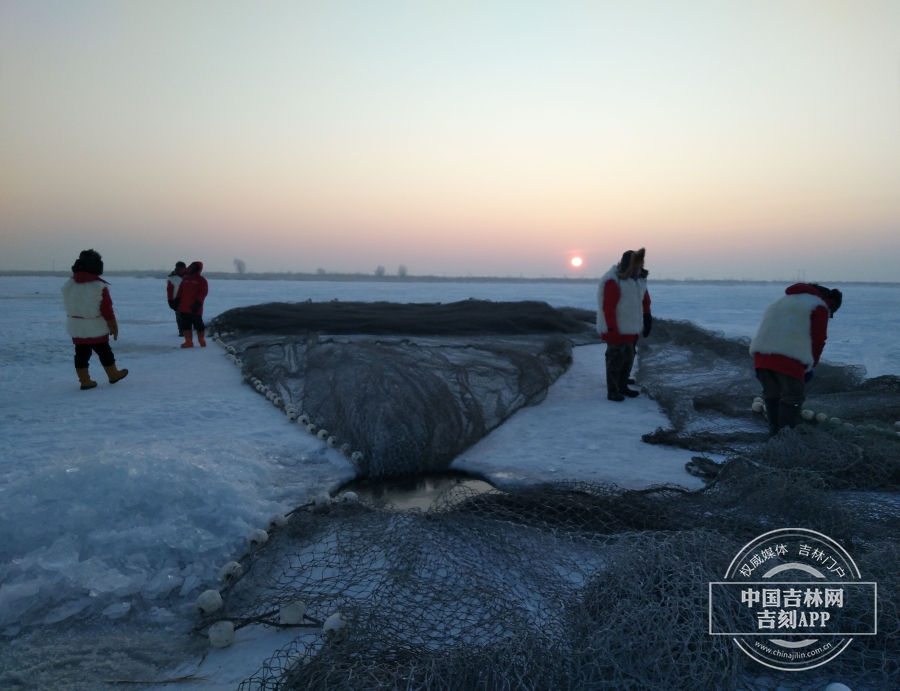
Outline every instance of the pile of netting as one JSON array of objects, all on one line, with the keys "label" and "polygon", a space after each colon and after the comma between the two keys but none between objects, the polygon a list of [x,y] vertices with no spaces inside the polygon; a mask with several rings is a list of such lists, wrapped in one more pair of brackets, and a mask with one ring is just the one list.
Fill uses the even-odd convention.
[{"label": "pile of netting", "polygon": [[[292,603],[303,601],[306,615],[293,642],[276,652],[240,690],[563,690],[654,691],[753,688],[753,678],[766,670],[750,660],[725,636],[708,635],[709,582],[722,580],[730,561],[745,543],[775,528],[800,527],[818,531],[838,541],[855,560],[865,580],[878,582],[878,636],[856,638],[848,649],[822,669],[790,673],[788,681],[810,685],[837,678],[859,691],[900,688],[900,438],[864,428],[808,423],[767,440],[764,421],[749,406],[759,391],[745,341],[726,339],[688,324],[657,321],[653,336],[642,347],[638,380],[668,413],[674,429],[647,436],[690,448],[725,451],[729,455],[713,481],[697,492],[670,485],[640,490],[573,482],[474,493],[460,488],[445,494],[425,513],[336,499],[298,508],[261,548],[242,558],[243,576],[223,590],[224,608],[197,624],[200,632],[221,619],[245,625],[288,626],[280,617]],[[240,347],[244,363],[303,400],[304,409],[333,410],[325,399],[334,394],[348,407],[367,395],[365,386],[344,393],[336,381],[357,355],[376,374],[355,373],[371,390],[401,405],[424,406],[423,398],[406,399],[399,388],[423,386],[400,373],[415,360],[417,376],[438,368],[445,399],[466,410],[457,382],[480,368],[461,358],[504,350],[475,389],[479,409],[491,400],[506,412],[511,395],[526,399],[509,363],[515,361],[520,372],[566,368],[567,346],[547,348],[547,342],[590,342],[594,335],[574,324],[571,332],[418,335],[326,334],[327,329],[304,335],[285,331],[275,338],[236,321],[216,326]],[[862,369],[822,363],[810,391],[809,405],[851,421],[890,421],[900,403],[896,377],[862,381]],[[375,442],[379,430],[362,422],[360,439],[375,457],[393,459],[389,439]],[[384,429],[404,435],[409,424],[391,423]],[[571,311],[559,313],[584,325],[585,315]],[[411,465],[428,467],[428,459],[411,460]]]},{"label": "pile of netting", "polygon": [[[705,330],[689,322],[655,320],[651,337],[639,341],[636,380],[649,395],[659,403],[673,426],[669,429],[661,429],[644,437],[645,442],[680,446],[692,450],[727,454],[765,442],[768,434],[764,415],[750,410],[755,397],[761,395],[761,387],[755,377],[748,339],[726,338],[722,334]],[[875,425],[887,432],[900,415],[900,377],[886,376],[865,380],[865,367],[821,361],[816,368],[814,377],[807,386],[806,408],[845,423]]]},{"label": "pile of netting", "polygon": [[[583,483],[562,483],[478,494],[458,488],[441,497],[428,512],[400,511],[346,502],[297,510],[264,548],[243,558],[244,577],[225,591],[225,608],[200,626],[225,618],[240,626],[255,623],[277,624],[280,607],[300,599],[307,605],[308,627],[241,686],[242,691],[342,689],[561,689],[646,690],[745,689],[761,669],[736,650],[729,638],[708,635],[708,582],[721,580],[730,561],[744,543],[776,527],[803,526],[831,536],[847,549],[866,578],[879,584],[879,636],[856,638],[848,650],[827,666],[827,677],[855,683],[853,689],[889,689],[900,684],[900,503],[897,493],[900,442],[886,438],[846,436],[807,428],[784,432],[753,452],[732,457],[706,489],[691,492],[672,486],[635,490]],[[335,635],[323,633],[321,623],[339,611],[347,625]],[[791,673],[791,681],[822,680],[821,670]],[[877,478],[852,473],[859,468],[884,468]],[[873,492],[871,484],[891,491]]]},{"label": "pile of netting", "polygon": [[510,303],[470,300],[450,304],[338,303],[273,303],[230,310],[212,320],[211,326],[240,356],[246,378],[259,378],[287,404],[294,406],[317,429],[326,429],[336,445],[347,446],[361,475],[368,477],[405,475],[444,469],[459,455],[522,407],[543,401],[549,387],[571,364],[573,344],[596,341],[596,333],[576,310],[559,310],[539,302]]}]

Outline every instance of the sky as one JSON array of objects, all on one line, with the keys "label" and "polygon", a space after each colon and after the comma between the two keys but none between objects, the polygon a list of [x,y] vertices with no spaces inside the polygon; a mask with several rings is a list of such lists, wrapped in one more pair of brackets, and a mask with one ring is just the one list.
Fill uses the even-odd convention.
[{"label": "sky", "polygon": [[102,252],[108,270],[171,268],[176,260],[203,260],[208,270],[231,271],[237,257],[252,271],[394,272],[403,263],[411,275],[486,276],[600,276],[628,249],[646,247],[650,277],[897,281],[900,271],[900,2],[862,0],[659,2],[437,0],[433,2],[114,1],[0,0],[0,270],[63,270],[87,246]]}]

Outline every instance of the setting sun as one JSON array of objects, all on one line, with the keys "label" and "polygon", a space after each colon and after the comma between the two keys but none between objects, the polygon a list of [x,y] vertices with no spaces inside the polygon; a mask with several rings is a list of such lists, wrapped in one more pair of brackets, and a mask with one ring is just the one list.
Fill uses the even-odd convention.
[{"label": "setting sun", "polygon": [[581,258],[579,257],[574,257],[571,261],[571,265],[574,267],[580,267],[583,263]]}]

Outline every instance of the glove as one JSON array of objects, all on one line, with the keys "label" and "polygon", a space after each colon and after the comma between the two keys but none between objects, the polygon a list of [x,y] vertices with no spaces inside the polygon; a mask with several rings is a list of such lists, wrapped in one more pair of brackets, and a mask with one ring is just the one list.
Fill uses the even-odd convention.
[{"label": "glove", "polygon": [[177,311],[178,304],[178,300],[172,299],[174,300],[169,300],[168,303],[169,307],[174,311]]},{"label": "glove", "polygon": [[652,327],[652,317],[650,313],[644,313],[643,316],[643,329],[642,334],[644,338],[648,337],[651,331]]},{"label": "glove", "polygon": [[107,323],[110,335],[112,335],[114,340],[117,340],[118,332],[118,328],[116,319],[107,320]]},{"label": "glove", "polygon": [[202,306],[202,303],[199,301],[194,301],[191,306],[191,309],[190,307],[192,313],[197,314]]},{"label": "glove", "polygon": [[814,375],[814,368],[809,368],[811,369],[807,371],[804,376],[804,380],[805,382],[809,382],[813,379]]}]

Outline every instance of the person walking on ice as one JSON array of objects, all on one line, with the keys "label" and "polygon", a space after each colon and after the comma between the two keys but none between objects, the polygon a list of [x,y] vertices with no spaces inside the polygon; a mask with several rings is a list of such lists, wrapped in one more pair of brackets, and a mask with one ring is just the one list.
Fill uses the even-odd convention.
[{"label": "person walking on ice", "polygon": [[635,356],[635,346],[639,335],[648,336],[652,327],[650,299],[646,283],[647,273],[644,269],[645,249],[626,251],[618,264],[613,266],[600,280],[597,297],[598,303],[597,330],[607,344],[606,361],[607,397],[610,401],[622,402],[627,397],[637,397],[641,393],[628,387],[629,379]]},{"label": "person walking on ice", "polygon": [[100,278],[103,272],[102,256],[92,249],[81,252],[72,269],[73,275],[61,288],[67,316],[66,328],[75,346],[74,364],[82,390],[95,388],[98,384],[89,377],[89,362],[92,352],[96,352],[111,385],[128,376],[128,369],[118,370],[108,341],[110,335],[117,341],[118,327],[107,282]]},{"label": "person walking on ice", "polygon": [[201,274],[203,266],[202,262],[196,261],[191,263],[182,279],[175,297],[177,304],[177,317],[185,342],[181,344],[182,348],[193,348],[192,329],[196,330],[198,343],[202,347],[206,347],[205,334],[205,325],[202,318],[203,304],[208,293],[208,282]]},{"label": "person walking on ice", "polygon": [[187,270],[185,262],[179,261],[175,265],[175,269],[168,275],[166,284],[167,300],[169,306],[176,314],[176,324],[178,327],[178,335],[182,337],[183,333],[178,322],[178,304],[175,299],[179,287],[182,279]]},{"label": "person walking on ice", "polygon": [[750,344],[750,353],[753,357],[757,377],[762,384],[770,435],[774,436],[784,427],[794,428],[798,423],[800,407],[805,399],[805,384],[811,380],[826,342],[828,321],[841,306],[842,294],[839,290],[827,288],[817,284],[797,283],[787,288],[784,295],[777,299],[766,309],[759,327]]}]

